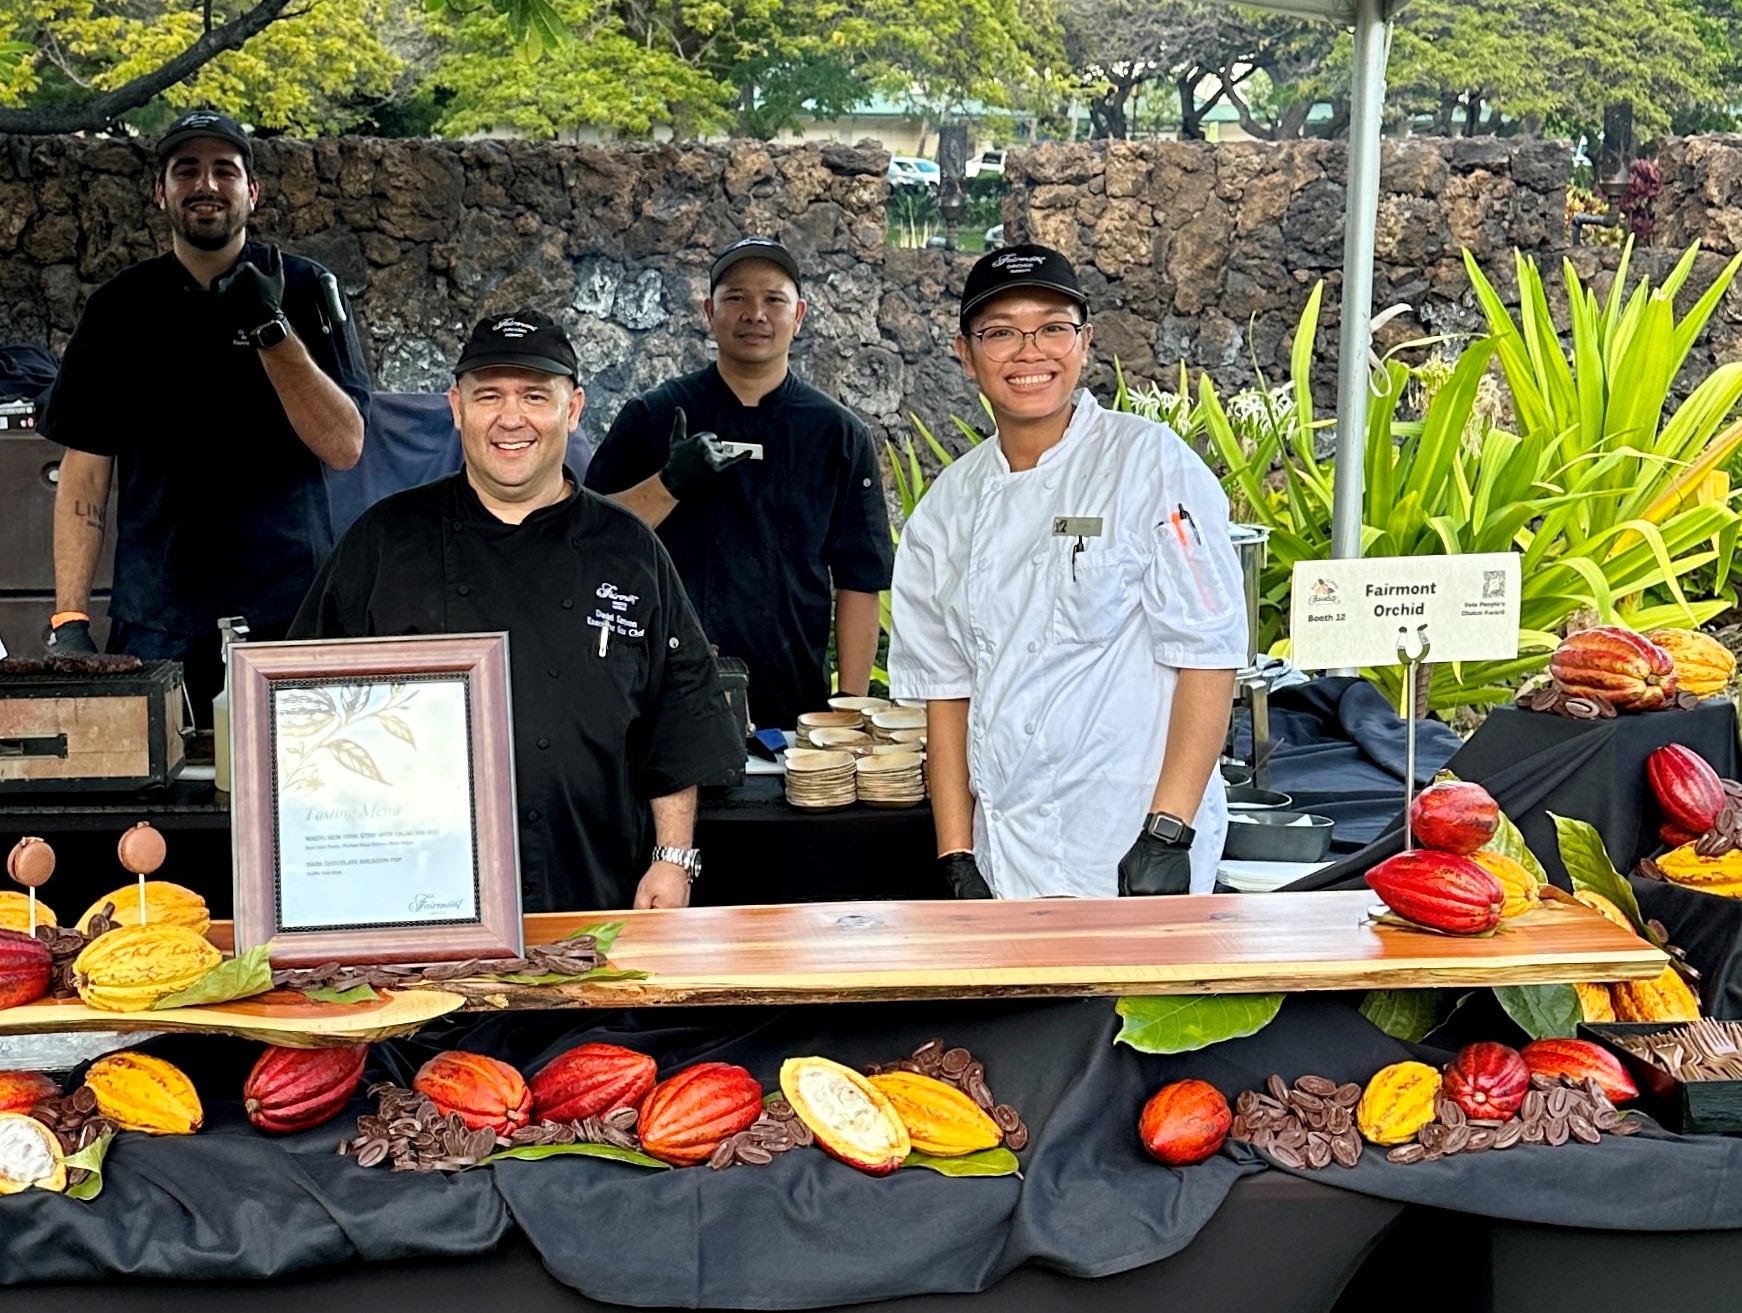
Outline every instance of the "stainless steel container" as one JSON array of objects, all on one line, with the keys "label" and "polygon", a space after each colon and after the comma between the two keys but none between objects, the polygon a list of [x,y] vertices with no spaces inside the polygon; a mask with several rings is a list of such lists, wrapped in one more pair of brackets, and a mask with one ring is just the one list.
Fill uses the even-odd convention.
[{"label": "stainless steel container", "polygon": [[1249,634],[1246,666],[1250,668],[1257,662],[1259,634],[1259,590],[1261,573],[1265,563],[1270,529],[1266,526],[1236,523],[1230,525],[1230,535],[1240,563]]}]

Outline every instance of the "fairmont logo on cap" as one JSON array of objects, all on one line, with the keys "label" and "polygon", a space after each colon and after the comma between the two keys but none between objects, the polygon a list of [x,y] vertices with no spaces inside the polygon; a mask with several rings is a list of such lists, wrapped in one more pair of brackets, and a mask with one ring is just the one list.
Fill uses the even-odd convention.
[{"label": "fairmont logo on cap", "polygon": [[523,338],[537,331],[538,326],[510,316],[497,321],[491,326],[491,331],[500,335],[515,339]]},{"label": "fairmont logo on cap", "polygon": [[992,263],[994,268],[1021,275],[1030,273],[1047,262],[1048,256],[1010,251],[996,256]]}]

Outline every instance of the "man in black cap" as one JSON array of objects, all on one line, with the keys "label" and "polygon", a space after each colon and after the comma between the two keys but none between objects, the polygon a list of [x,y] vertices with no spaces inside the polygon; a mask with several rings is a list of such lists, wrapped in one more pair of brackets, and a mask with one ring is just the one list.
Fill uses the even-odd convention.
[{"label": "man in black cap", "polygon": [[318,264],[249,238],[247,224],[260,196],[250,140],[233,118],[198,109],[179,117],[158,143],[154,198],[171,227],[172,252],[127,268],[91,293],[46,400],[39,431],[68,449],[60,467],[55,512],[56,611],[51,621],[51,649],[90,652],[89,595],[106,528],[105,511],[119,461],[118,525],[109,651],[180,661],[201,723],[222,680],[217,620],[244,615],[255,637],[280,637],[333,541],[323,468],[349,469],[360,458],[370,382],[345,302],[332,276]]},{"label": "man in black cap", "polygon": [[832,601],[838,665],[838,691],[865,695],[879,637],[879,593],[889,585],[892,549],[878,459],[868,429],[853,412],[792,373],[788,354],[806,313],[797,261],[783,245],[767,237],[748,237],[732,245],[714,261],[703,311],[718,352],[716,363],[658,387],[624,405],[586,472],[587,484],[633,510],[660,532],[713,645],[748,664],[750,714],[762,727],[791,728],[800,713],[821,708],[831,692],[827,656]]},{"label": "man in black cap", "polygon": [[562,460],[584,404],[574,350],[559,326],[539,312],[523,309],[481,320],[461,354],[449,399],[461,437],[464,469],[448,478],[388,497],[362,514],[325,564],[290,630],[295,638],[508,631],[524,906],[530,911],[686,905],[700,859],[692,844],[697,783],[744,762],[745,746],[725,701],[702,631],[668,556],[653,533],[632,514],[581,488]]}]

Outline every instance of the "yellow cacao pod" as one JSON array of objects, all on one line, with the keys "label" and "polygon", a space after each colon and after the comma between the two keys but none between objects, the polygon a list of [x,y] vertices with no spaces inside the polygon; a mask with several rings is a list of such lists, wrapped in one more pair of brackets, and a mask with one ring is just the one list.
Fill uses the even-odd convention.
[{"label": "yellow cacao pod", "polygon": [[1679,689],[1704,697],[1721,692],[1736,675],[1736,657],[1721,643],[1701,631],[1685,629],[1659,629],[1646,634],[1647,639],[1669,653],[1674,667]]},{"label": "yellow cacao pod", "polygon": [[[0,895],[0,929],[29,933],[29,899],[27,894],[14,891],[2,891]],[[36,903],[36,925],[41,926],[57,926],[58,922],[52,909],[39,898]]]},{"label": "yellow cacao pod", "polygon": [[1657,858],[1656,863],[1666,878],[1675,883],[1709,893],[1732,896],[1742,896],[1742,850],[1734,850],[1717,857],[1704,857],[1697,854],[1694,843],[1687,843]]},{"label": "yellow cacao pod", "polygon": [[895,1071],[870,1077],[871,1083],[888,1099],[908,1132],[913,1149],[937,1157],[959,1156],[997,1146],[1003,1139],[999,1126],[966,1094],[954,1086],[918,1073]]},{"label": "yellow cacao pod", "polygon": [[1574,891],[1573,897],[1580,903],[1596,911],[1606,919],[1619,926],[1637,935],[1637,931],[1633,924],[1615,903],[1603,895],[1583,889]]},{"label": "yellow cacao pod", "polygon": [[1369,1081],[1357,1107],[1357,1126],[1363,1137],[1375,1145],[1394,1145],[1407,1142],[1435,1117],[1435,1101],[1441,1085],[1440,1073],[1424,1062],[1406,1061],[1383,1068]]},{"label": "yellow cacao pod", "polygon": [[1498,852],[1479,850],[1469,858],[1485,869],[1499,881],[1504,891],[1501,913],[1502,919],[1514,917],[1533,910],[1539,903],[1539,887],[1535,876],[1514,858]]},{"label": "yellow cacao pod", "polygon": [[58,1139],[46,1126],[27,1115],[19,1113],[0,1114],[0,1195],[13,1194],[32,1187],[58,1192],[66,1187],[66,1172]]},{"label": "yellow cacao pod", "polygon": [[122,1128],[153,1134],[192,1134],[203,1125],[203,1110],[194,1084],[179,1068],[160,1058],[136,1052],[121,1052],[101,1058],[88,1069],[84,1083],[94,1091],[100,1113],[115,1120]]},{"label": "yellow cacao pod", "polygon": [[164,997],[188,987],[223,961],[221,952],[192,930],[170,925],[123,926],[95,938],[80,952],[74,963],[74,982],[82,1000],[91,1007],[120,1012],[142,1011],[153,1007]]},{"label": "yellow cacao pod", "polygon": [[1617,1019],[1626,1022],[1684,1022],[1698,1020],[1700,1016],[1699,1000],[1674,967],[1666,967],[1655,980],[1620,982],[1611,985],[1610,990]]},{"label": "yellow cacao pod", "polygon": [[1574,985],[1584,1020],[1589,1023],[1613,1022],[1617,1019],[1609,987],[1603,984],[1581,983]]},{"label": "yellow cacao pod", "polygon": [[[167,881],[145,881],[146,920],[149,924],[179,926],[203,935],[210,927],[210,915],[203,897],[184,887]],[[118,927],[140,924],[138,884],[130,884],[98,899],[80,918],[78,928],[88,934],[90,920],[108,904],[114,904],[113,920]]]}]

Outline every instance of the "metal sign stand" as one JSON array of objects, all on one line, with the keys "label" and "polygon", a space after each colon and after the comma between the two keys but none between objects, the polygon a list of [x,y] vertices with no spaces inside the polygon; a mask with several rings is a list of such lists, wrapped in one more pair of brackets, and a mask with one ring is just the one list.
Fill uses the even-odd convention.
[{"label": "metal sign stand", "polygon": [[1411,819],[1413,801],[1417,738],[1417,706],[1416,693],[1419,669],[1431,650],[1427,625],[1417,626],[1416,633],[1419,649],[1412,655],[1408,649],[1408,630],[1400,627],[1396,652],[1404,669],[1404,701],[1406,725],[1406,755],[1404,788],[1403,851],[1408,852],[1414,849]]}]

